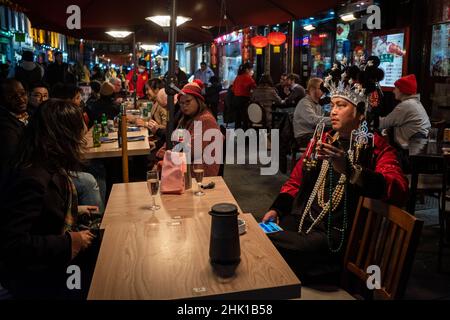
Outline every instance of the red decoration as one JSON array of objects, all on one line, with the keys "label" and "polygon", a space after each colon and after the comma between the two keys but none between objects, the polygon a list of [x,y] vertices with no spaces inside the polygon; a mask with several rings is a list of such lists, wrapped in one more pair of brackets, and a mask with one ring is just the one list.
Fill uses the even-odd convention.
[{"label": "red decoration", "polygon": [[279,46],[286,42],[286,36],[284,33],[280,32],[272,32],[268,34],[267,37],[269,44],[273,45],[274,46]]},{"label": "red decoration", "polygon": [[217,47],[215,43],[213,42],[211,45],[210,51],[211,63],[214,69],[217,65]]},{"label": "red decoration", "polygon": [[266,37],[257,35],[259,36],[252,37],[250,41],[253,46],[257,48],[263,48],[267,46],[268,44],[268,40]]}]

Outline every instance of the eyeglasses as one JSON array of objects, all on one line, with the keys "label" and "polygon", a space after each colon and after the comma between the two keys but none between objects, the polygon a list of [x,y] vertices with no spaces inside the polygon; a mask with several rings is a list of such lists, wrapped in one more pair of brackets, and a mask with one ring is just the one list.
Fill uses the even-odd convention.
[{"label": "eyeglasses", "polygon": [[33,93],[32,96],[33,97],[37,99],[40,99],[41,100],[45,98],[46,99],[48,98],[48,94],[44,94],[44,95],[40,93]]}]

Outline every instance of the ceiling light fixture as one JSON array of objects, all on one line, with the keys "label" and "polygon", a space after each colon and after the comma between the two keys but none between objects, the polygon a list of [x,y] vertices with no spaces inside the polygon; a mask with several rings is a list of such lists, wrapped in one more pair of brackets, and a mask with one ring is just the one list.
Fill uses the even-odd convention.
[{"label": "ceiling light fixture", "polygon": [[340,18],[344,21],[347,22],[356,20],[356,18],[353,13],[349,13],[351,14],[346,14],[341,16]]},{"label": "ceiling light fixture", "polygon": [[[146,17],[145,20],[154,22],[155,23],[162,27],[169,27],[170,25],[170,20],[171,20],[170,16],[166,15],[167,16],[156,16]],[[192,18],[180,16],[177,16],[176,24],[179,26],[187,22],[192,20]]]},{"label": "ceiling light fixture", "polygon": [[143,44],[139,46],[146,51],[156,51],[160,49],[161,48],[157,45],[151,44]]},{"label": "ceiling light fixture", "polygon": [[309,24],[310,25],[307,25],[303,27],[305,29],[303,30],[310,31],[317,29],[313,26],[314,25]]},{"label": "ceiling light fixture", "polygon": [[110,31],[107,31],[106,33],[111,36],[115,38],[119,38],[120,39],[125,38],[131,34],[133,32],[127,31],[123,31],[114,30]]}]

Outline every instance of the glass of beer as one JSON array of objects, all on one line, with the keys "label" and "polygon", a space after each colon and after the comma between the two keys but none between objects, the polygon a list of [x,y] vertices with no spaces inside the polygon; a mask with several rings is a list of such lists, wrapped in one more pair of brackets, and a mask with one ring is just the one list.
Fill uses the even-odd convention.
[{"label": "glass of beer", "polygon": [[160,209],[160,206],[156,204],[156,200],[155,197],[157,196],[159,189],[159,182],[158,171],[156,170],[152,170],[147,172],[147,185],[149,192],[152,197],[152,203],[151,210],[155,211]]},{"label": "glass of beer", "polygon": [[203,179],[204,174],[204,170],[202,165],[193,165],[192,172],[193,175],[197,183],[197,190],[194,194],[197,196],[203,196],[205,193],[201,191],[201,186]]}]

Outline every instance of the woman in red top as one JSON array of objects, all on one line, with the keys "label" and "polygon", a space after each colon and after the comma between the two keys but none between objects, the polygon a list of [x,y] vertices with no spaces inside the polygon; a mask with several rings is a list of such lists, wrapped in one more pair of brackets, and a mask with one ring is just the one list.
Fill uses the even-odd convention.
[{"label": "woman in red top", "polygon": [[243,128],[245,131],[248,127],[248,121],[247,108],[249,104],[251,95],[251,91],[256,87],[256,83],[252,77],[253,75],[253,66],[249,63],[245,63],[240,66],[238,71],[238,75],[234,81],[233,86],[233,90],[234,98],[233,96],[232,106],[234,110],[235,114],[235,128]]}]

